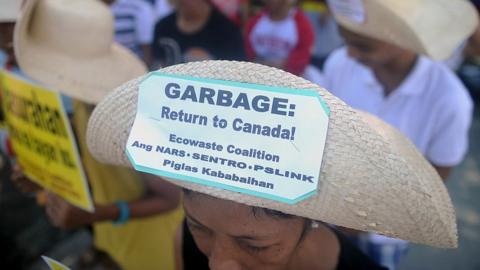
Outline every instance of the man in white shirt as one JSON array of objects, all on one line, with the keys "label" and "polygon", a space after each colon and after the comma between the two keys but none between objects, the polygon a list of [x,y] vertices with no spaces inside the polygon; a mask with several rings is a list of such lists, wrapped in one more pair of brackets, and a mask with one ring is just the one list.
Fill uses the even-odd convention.
[{"label": "man in white shirt", "polygon": [[[423,9],[427,10],[436,7],[436,12],[444,12],[445,16],[428,12],[422,17],[423,21],[410,14],[403,4],[390,0],[382,2],[383,8],[391,9],[391,18],[385,21],[385,14],[378,14],[378,8],[373,8],[375,1],[349,0],[329,0],[334,15],[340,26],[340,32],[347,46],[339,49],[330,56],[325,65],[324,72],[326,88],[351,106],[367,111],[381,118],[403,132],[429,160],[443,178],[447,178],[452,168],[462,161],[468,147],[468,132],[471,120],[473,107],[469,94],[457,77],[443,64],[428,58],[448,57],[473,31],[478,23],[477,16],[472,6],[465,1],[457,1],[462,5],[457,9],[465,14],[450,14],[448,8],[456,8],[450,6],[446,0],[437,1],[433,0],[421,1],[407,0],[414,11]],[[461,21],[472,21],[457,26],[452,22],[452,16]],[[440,39],[457,39],[446,46],[436,45],[447,43]],[[442,23],[453,27],[438,31],[437,27],[442,27]],[[448,30],[464,33],[455,37]],[[405,22],[403,26],[398,26],[398,20]],[[411,30],[416,39],[411,37],[412,33],[404,34]],[[434,38],[430,32],[438,32]],[[379,26],[380,18],[385,22]],[[367,20],[373,21],[378,20],[374,25]],[[385,34],[379,33],[383,30]],[[469,18],[470,13],[473,19]]]},{"label": "man in white shirt", "polygon": [[[340,32],[345,41],[346,47],[338,49],[327,59],[324,69],[324,79],[323,86],[352,107],[372,113],[397,128],[409,138],[431,163],[443,179],[447,178],[452,168],[460,163],[468,150],[468,133],[472,118],[473,106],[470,96],[461,82],[445,64],[431,59],[446,59],[472,33],[478,24],[478,18],[472,6],[467,1],[431,0],[385,0],[381,1],[369,0],[329,0],[329,5],[340,27]],[[394,270],[407,248],[407,242],[372,234],[360,234],[357,239],[361,248],[379,263]]]},{"label": "man in white shirt", "polygon": [[[327,61],[324,70],[326,81],[325,87],[338,97],[351,106],[374,114],[402,131],[417,147],[427,158],[437,170],[443,179],[447,178],[452,168],[461,162],[468,148],[468,132],[472,118],[473,106],[471,99],[467,91],[456,75],[443,64],[432,60],[426,57],[398,48],[391,48],[386,44],[380,48],[369,48],[380,63],[371,63],[367,58],[369,54],[359,50],[351,33],[341,29],[348,46],[334,52]],[[363,47],[370,46],[374,47],[382,41],[373,41],[367,44],[362,44]]]}]

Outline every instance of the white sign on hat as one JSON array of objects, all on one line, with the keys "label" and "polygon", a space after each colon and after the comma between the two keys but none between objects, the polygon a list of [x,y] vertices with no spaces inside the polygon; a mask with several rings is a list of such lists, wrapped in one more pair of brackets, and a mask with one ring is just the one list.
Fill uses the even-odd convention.
[{"label": "white sign on hat", "polygon": [[307,198],[317,192],[318,180],[327,133],[329,110],[320,95],[315,90],[300,90],[217,80],[202,79],[184,76],[151,73],[140,85],[137,114],[126,147],[127,154],[136,169],[175,179],[208,185],[292,204]]}]

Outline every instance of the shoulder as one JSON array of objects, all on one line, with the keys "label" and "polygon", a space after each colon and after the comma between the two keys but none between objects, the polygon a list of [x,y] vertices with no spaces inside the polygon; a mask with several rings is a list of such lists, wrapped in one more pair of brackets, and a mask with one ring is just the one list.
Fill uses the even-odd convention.
[{"label": "shoulder", "polygon": [[303,23],[310,24],[310,21],[302,10],[298,8],[295,8],[293,12],[293,16],[294,20],[298,23]]},{"label": "shoulder", "polygon": [[212,5],[212,13],[210,17],[209,21],[205,28],[206,30],[211,31],[218,33],[218,35],[224,35],[229,36],[236,35],[240,35],[240,29],[232,20],[227,17],[216,8]]},{"label": "shoulder", "polygon": [[297,8],[294,11],[293,17],[298,30],[303,34],[313,34],[313,29],[312,25],[310,21],[303,11]]},{"label": "shoulder", "polygon": [[246,28],[249,29],[253,28],[260,20],[262,18],[266,15],[264,11],[260,12],[256,15],[252,17],[249,19],[248,20],[246,24]]},{"label": "shoulder", "polygon": [[214,6],[212,4],[212,11],[210,19],[210,21],[216,24],[218,24],[218,26],[238,28],[233,21],[226,16],[221,12]]},{"label": "shoulder", "polygon": [[468,91],[464,85],[453,71],[447,67],[444,63],[432,60],[425,57],[422,57],[421,59],[426,78],[429,82],[425,88],[424,96],[428,96],[431,100],[444,108],[455,108],[455,110],[465,110],[469,111],[473,104],[472,100]]}]

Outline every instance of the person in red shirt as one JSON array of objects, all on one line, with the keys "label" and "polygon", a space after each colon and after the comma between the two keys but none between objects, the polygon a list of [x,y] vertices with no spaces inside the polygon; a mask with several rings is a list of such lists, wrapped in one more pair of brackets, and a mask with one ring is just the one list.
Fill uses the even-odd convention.
[{"label": "person in red shirt", "polygon": [[245,37],[245,45],[247,53],[247,58],[251,61],[279,68],[297,75],[303,75],[305,69],[310,62],[311,55],[314,39],[314,33],[311,25],[308,19],[301,10],[297,9],[294,5],[294,0],[264,0],[265,6],[264,10],[247,22]]}]

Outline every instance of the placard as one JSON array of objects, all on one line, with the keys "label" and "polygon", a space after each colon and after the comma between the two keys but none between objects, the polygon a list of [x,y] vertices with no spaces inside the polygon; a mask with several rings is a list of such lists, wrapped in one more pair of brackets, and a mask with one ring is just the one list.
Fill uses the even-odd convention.
[{"label": "placard", "polygon": [[88,211],[93,211],[93,204],[83,169],[79,157],[75,140],[64,110],[59,94],[33,84],[5,71],[0,71],[0,84],[2,95],[2,105],[11,143],[17,160],[25,175],[43,187],[57,194],[74,205]]},{"label": "placard", "polygon": [[134,167],[138,170],[176,179],[208,185],[292,204],[304,199],[316,193],[328,126],[329,109],[318,93],[313,90],[302,90],[172,75],[154,72],[140,83],[137,114],[126,147],[127,153]]}]

